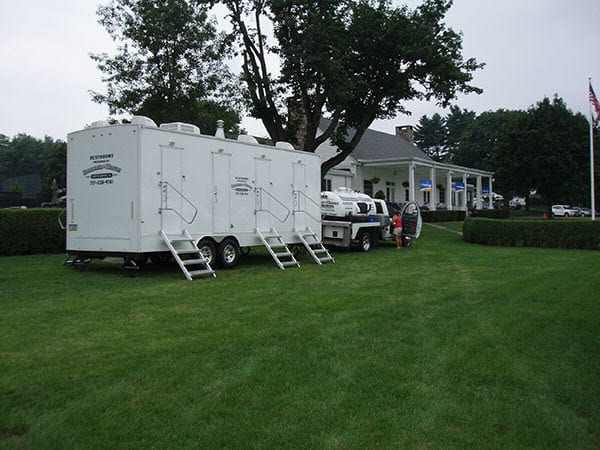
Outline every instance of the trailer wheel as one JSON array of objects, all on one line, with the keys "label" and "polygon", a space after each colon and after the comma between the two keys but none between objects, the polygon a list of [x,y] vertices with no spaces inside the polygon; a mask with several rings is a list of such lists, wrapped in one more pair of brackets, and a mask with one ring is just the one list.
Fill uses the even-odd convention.
[{"label": "trailer wheel", "polygon": [[359,232],[358,237],[358,249],[363,252],[367,252],[371,249],[372,245],[372,238],[370,233],[366,230],[363,230]]},{"label": "trailer wheel", "polygon": [[206,238],[198,242],[197,246],[199,251],[206,260],[207,260],[208,264],[212,266],[216,260],[216,250],[215,243],[210,239]]},{"label": "trailer wheel", "polygon": [[231,238],[226,238],[218,245],[217,252],[217,257],[220,267],[226,269],[234,267],[238,262],[241,254],[240,249],[235,239]]}]

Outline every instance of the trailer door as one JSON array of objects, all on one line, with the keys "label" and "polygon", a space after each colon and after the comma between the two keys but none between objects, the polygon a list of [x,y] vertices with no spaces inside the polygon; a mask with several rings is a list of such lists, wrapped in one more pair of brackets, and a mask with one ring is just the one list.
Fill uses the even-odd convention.
[{"label": "trailer door", "polygon": [[183,216],[185,213],[183,210],[183,189],[182,162],[183,148],[167,146],[161,146],[161,229],[168,234],[177,234],[182,232],[183,226]]},{"label": "trailer door", "polygon": [[256,228],[260,230],[271,230],[271,218],[273,213],[271,210],[272,196],[271,189],[272,185],[271,180],[271,160],[264,158],[255,158],[255,196],[256,224]]},{"label": "trailer door", "polygon": [[293,162],[293,180],[294,202],[294,227],[299,230],[302,230],[306,228],[306,215],[308,211],[307,208],[309,207],[306,196],[307,191],[306,176],[306,165],[302,163]]},{"label": "trailer door", "polygon": [[213,212],[212,216],[213,224],[213,234],[229,234],[231,230],[231,172],[231,155],[224,153],[212,153],[212,169],[213,191]]}]

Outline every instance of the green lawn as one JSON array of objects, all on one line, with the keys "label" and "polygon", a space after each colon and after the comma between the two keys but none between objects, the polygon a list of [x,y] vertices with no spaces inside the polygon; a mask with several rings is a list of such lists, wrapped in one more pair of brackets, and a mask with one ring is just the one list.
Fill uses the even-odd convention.
[{"label": "green lawn", "polygon": [[150,266],[133,279],[123,277],[117,265],[94,261],[82,274],[62,265],[62,255],[0,258],[0,448],[390,448],[599,448],[600,440],[600,253],[589,251],[488,247],[465,244],[457,233],[427,226],[412,247],[397,252],[393,245],[384,245],[367,254],[336,250],[336,264],[317,267],[304,256],[301,269],[280,270],[263,254],[251,254],[234,270],[218,272],[218,277],[187,282],[175,266],[163,269]]}]

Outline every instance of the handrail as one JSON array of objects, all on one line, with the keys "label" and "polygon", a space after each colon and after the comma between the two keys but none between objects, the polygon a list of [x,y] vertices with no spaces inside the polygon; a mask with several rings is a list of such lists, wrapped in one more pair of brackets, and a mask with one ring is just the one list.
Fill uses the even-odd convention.
[{"label": "handrail", "polygon": [[166,210],[173,211],[177,215],[185,222],[189,224],[193,223],[198,213],[198,208],[182,193],[169,182],[167,181],[159,181],[159,186],[163,189],[163,193],[167,194],[166,193],[166,188],[170,187],[184,200],[194,209],[194,213],[192,218],[188,221],[180,212],[173,208],[169,208],[167,202],[167,196],[165,195],[165,208],[161,207],[160,210]]},{"label": "handrail", "polygon": [[[254,211],[262,211],[268,213],[280,222],[283,223],[287,220],[291,212],[289,208],[274,196],[265,189],[258,186],[255,190],[256,199],[260,201],[260,208],[258,208]],[[283,219],[281,219],[278,217],[271,211],[267,209],[262,209],[262,198],[261,196],[262,192],[266,193],[269,197],[273,199],[287,211],[287,213]]]},{"label": "handrail", "polygon": [[61,217],[64,216],[65,216],[66,219],[66,208],[61,211],[57,218],[58,222],[58,223],[61,229],[64,230],[66,229],[66,225],[61,221]]},{"label": "handrail", "polygon": [[[293,190],[293,194],[295,200],[301,195],[306,199],[315,205],[318,209],[320,212],[321,206],[321,205],[315,201],[310,197],[303,192],[304,191],[297,190]],[[320,213],[318,218],[309,213],[306,209],[302,210],[300,208],[300,202],[296,200],[297,207],[296,212],[302,212],[309,216],[317,222],[321,222]]]}]

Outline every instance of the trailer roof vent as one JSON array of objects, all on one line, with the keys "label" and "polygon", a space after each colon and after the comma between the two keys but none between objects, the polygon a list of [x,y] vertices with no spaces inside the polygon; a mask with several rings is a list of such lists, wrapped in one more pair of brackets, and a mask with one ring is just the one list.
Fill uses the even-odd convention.
[{"label": "trailer roof vent", "polygon": [[288,142],[284,141],[278,141],[277,143],[276,141],[275,147],[278,148],[288,150],[294,150],[294,148],[292,144]]},{"label": "trailer roof vent", "polygon": [[160,129],[163,129],[169,131],[174,131],[186,133],[199,135],[201,130],[197,126],[190,124],[179,122],[173,122],[171,123],[164,123],[160,125]]},{"label": "trailer roof vent", "polygon": [[258,142],[253,136],[242,134],[240,134],[237,139],[239,142],[255,144],[258,144]]},{"label": "trailer roof vent", "polygon": [[135,125],[140,125],[146,127],[157,128],[157,126],[155,122],[151,119],[149,117],[143,116],[134,115],[132,118],[131,123]]},{"label": "trailer roof vent", "polygon": [[89,128],[98,128],[105,127],[109,126],[109,125],[108,121],[104,120],[93,121],[89,126]]}]

